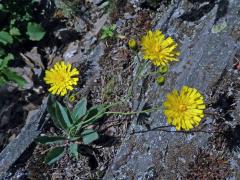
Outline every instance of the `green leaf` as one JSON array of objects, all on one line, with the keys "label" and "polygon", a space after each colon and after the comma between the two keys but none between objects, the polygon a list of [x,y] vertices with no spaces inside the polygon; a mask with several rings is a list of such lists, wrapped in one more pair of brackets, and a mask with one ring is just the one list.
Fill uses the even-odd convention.
[{"label": "green leaf", "polygon": [[108,32],[108,36],[111,37],[113,37],[113,32],[109,31],[111,32]]},{"label": "green leaf", "polygon": [[65,130],[65,132],[68,132],[68,128],[64,120],[61,115],[60,111],[57,105],[57,102],[56,104],[56,108],[53,110],[55,110],[56,120],[58,120],[53,122],[58,122],[54,125],[57,125],[58,124],[60,129]]},{"label": "green leaf", "polygon": [[38,41],[42,39],[45,35],[46,33],[44,29],[43,29],[41,25],[33,22],[28,22],[27,29],[27,33],[26,33],[29,37],[30,40],[34,41]]},{"label": "green leaf", "polygon": [[12,26],[16,23],[16,19],[11,19],[10,22],[10,26]]},{"label": "green leaf", "polygon": [[9,69],[9,68],[5,68],[0,71],[5,75],[7,80],[12,81],[16,83],[21,87],[22,87],[24,86],[26,82],[25,79],[24,79],[15,72]]},{"label": "green leaf", "polygon": [[4,49],[0,47],[0,57],[4,56],[5,54],[5,50]]},{"label": "green leaf", "polygon": [[102,29],[102,34],[100,38],[101,39],[105,39],[111,37],[115,36],[114,35],[114,32],[117,26],[115,25],[117,24],[112,24],[114,25],[104,26]]},{"label": "green leaf", "polygon": [[2,78],[0,74],[0,86],[4,85],[5,83],[6,85],[6,80],[5,80],[3,76]]},{"label": "green leaf", "polygon": [[10,44],[14,43],[13,42],[13,38],[12,37],[8,32],[4,31],[0,31],[0,42],[5,45]]},{"label": "green leaf", "polygon": [[9,12],[8,9],[5,8],[1,2],[0,4],[0,12]]},{"label": "green leaf", "polygon": [[[60,129],[66,129],[66,130],[68,129],[66,124],[65,121],[62,121],[63,118],[62,118],[58,116],[62,116],[61,113],[61,111],[57,109],[57,103],[61,104],[53,97],[55,96],[50,96],[48,100],[47,109],[55,126]],[[63,107],[65,111],[66,111],[69,118],[71,118],[71,116],[67,109]],[[57,115],[57,113],[60,113],[60,115]]]},{"label": "green leaf", "polygon": [[35,2],[39,3],[41,1],[39,0],[32,0],[31,3],[35,3]]},{"label": "green leaf", "polygon": [[106,34],[102,34],[104,35],[101,35],[100,39],[102,39],[100,40],[104,39],[108,38],[108,35]]},{"label": "green leaf", "polygon": [[85,131],[81,133],[83,139],[83,143],[85,144],[89,144],[98,139],[99,137],[98,133],[92,129],[89,129],[85,130]]},{"label": "green leaf", "polygon": [[0,71],[3,69],[8,67],[9,60],[10,61],[14,59],[14,56],[10,53],[8,53],[8,55],[2,59],[0,59]]},{"label": "green leaf", "polygon": [[6,57],[5,56],[4,60],[9,61],[14,59],[14,58],[13,54],[9,53],[8,53]]},{"label": "green leaf", "polygon": [[76,136],[74,137],[70,137],[68,138],[70,142],[71,141],[76,141],[80,139],[81,137]]},{"label": "green leaf", "polygon": [[61,158],[61,156],[62,158],[65,152],[64,147],[57,147],[55,148],[54,148],[48,152],[45,158],[44,162],[48,164],[49,165],[53,164],[55,162]]},{"label": "green leaf", "polygon": [[75,106],[72,113],[73,118],[75,121],[75,122],[77,121],[86,114],[87,108],[87,100],[86,98],[82,98]]},{"label": "green leaf", "polygon": [[66,140],[68,139],[66,137],[56,136],[51,137],[47,136],[42,136],[37,138],[36,139],[35,141],[42,144],[51,144],[58,143],[62,143]]},{"label": "green leaf", "polygon": [[81,121],[75,126],[77,127],[75,132],[81,132],[81,130],[83,127],[83,126],[87,127],[86,126],[93,124],[97,121],[105,114],[106,110],[107,110],[106,105],[102,104],[101,105],[97,105],[90,108],[87,112],[85,116],[81,118]]},{"label": "green leaf", "polygon": [[78,158],[78,145],[74,143],[73,142],[70,146],[69,150],[70,154],[71,154],[76,158]]},{"label": "green leaf", "polygon": [[69,119],[69,120],[71,124],[72,127],[74,123],[72,115],[69,109],[67,108],[65,108],[66,113],[67,112]]},{"label": "green leaf", "polygon": [[56,114],[57,118],[59,121],[63,129],[67,130],[68,131],[72,126],[70,118],[68,113],[64,107],[58,102],[56,102]]},{"label": "green leaf", "polygon": [[10,34],[13,36],[20,36],[21,34],[19,29],[15,27],[12,27],[10,30]]},{"label": "green leaf", "polygon": [[[27,22],[31,20],[32,18],[32,17],[27,11],[26,14],[20,17],[22,18],[17,20],[19,20],[23,22]],[[35,24],[39,25],[36,23],[35,23]]]},{"label": "green leaf", "polygon": [[117,27],[116,24],[114,24],[110,27],[113,32],[116,28]]},{"label": "green leaf", "polygon": [[59,121],[58,120],[56,114],[56,100],[51,94],[48,100],[47,107],[47,109],[51,117],[51,120],[52,118],[54,124],[57,128],[62,129],[62,128]]},{"label": "green leaf", "polygon": [[86,115],[84,116],[83,121],[84,121],[83,123],[89,120],[89,119],[93,119],[91,121],[86,124],[92,124],[97,121],[97,120],[103,116],[106,111],[106,106],[102,104],[101,105],[97,105],[92,107],[88,110]]},{"label": "green leaf", "polygon": [[3,4],[0,4],[0,11],[4,10],[4,8]]}]

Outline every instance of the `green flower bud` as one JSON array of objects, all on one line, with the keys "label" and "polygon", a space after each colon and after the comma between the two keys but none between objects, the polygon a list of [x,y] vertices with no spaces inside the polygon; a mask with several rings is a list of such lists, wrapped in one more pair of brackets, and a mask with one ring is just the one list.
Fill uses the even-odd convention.
[{"label": "green flower bud", "polygon": [[164,73],[168,72],[168,66],[166,65],[162,65],[164,66],[160,66],[158,71],[162,74],[166,74]]},{"label": "green flower bud", "polygon": [[72,94],[69,98],[70,103],[71,102],[74,102],[75,100],[75,96],[73,95]]},{"label": "green flower bud", "polygon": [[128,42],[128,44],[129,48],[134,49],[138,48],[137,47],[137,43],[135,39],[130,39]]},{"label": "green flower bud", "polygon": [[163,84],[164,86],[165,78],[164,76],[159,76],[158,78],[157,76],[156,82],[159,83],[157,84],[162,86]]}]

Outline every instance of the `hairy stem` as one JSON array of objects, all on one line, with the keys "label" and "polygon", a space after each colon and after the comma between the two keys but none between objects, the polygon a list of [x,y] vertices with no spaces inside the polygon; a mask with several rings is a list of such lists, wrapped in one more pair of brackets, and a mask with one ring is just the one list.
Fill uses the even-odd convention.
[{"label": "hairy stem", "polygon": [[140,114],[154,112],[160,111],[162,108],[160,107],[155,107],[157,108],[153,108],[145,110],[134,112],[118,112],[110,111],[104,113],[106,114],[112,114],[125,115],[129,115]]}]

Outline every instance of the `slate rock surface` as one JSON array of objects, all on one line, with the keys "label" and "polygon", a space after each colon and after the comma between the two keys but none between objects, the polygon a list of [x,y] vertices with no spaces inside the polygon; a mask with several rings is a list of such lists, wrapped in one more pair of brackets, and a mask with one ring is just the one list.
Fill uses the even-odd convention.
[{"label": "slate rock surface", "polygon": [[38,137],[41,132],[41,127],[45,120],[44,118],[44,114],[46,109],[47,103],[47,99],[49,98],[44,98],[41,107],[38,107],[40,108],[29,112],[26,122],[25,126],[23,127],[21,131],[16,138],[11,141],[3,150],[0,154],[0,179],[5,179],[5,176],[7,176],[7,171],[15,162],[22,154],[31,144],[36,139],[34,138]]}]

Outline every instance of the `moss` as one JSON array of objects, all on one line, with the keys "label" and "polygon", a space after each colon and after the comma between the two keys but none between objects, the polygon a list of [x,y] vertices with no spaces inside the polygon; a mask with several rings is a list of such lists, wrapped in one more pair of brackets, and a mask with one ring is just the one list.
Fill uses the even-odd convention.
[{"label": "moss", "polygon": [[221,23],[215,24],[212,28],[211,32],[214,33],[218,33],[224,30],[227,26],[227,25],[226,21],[224,21]]}]

